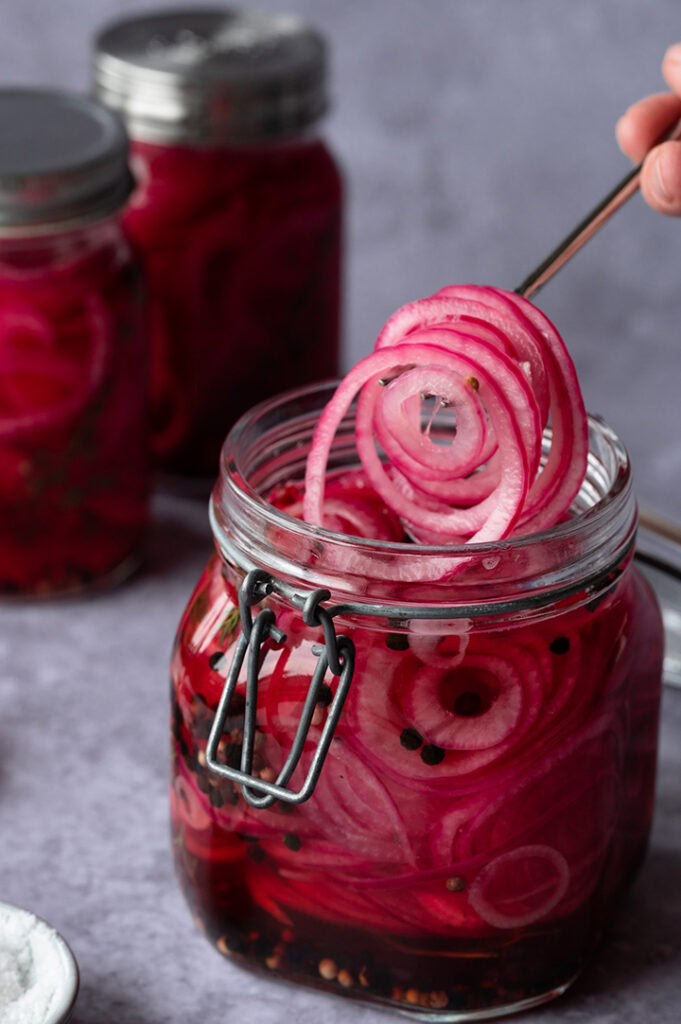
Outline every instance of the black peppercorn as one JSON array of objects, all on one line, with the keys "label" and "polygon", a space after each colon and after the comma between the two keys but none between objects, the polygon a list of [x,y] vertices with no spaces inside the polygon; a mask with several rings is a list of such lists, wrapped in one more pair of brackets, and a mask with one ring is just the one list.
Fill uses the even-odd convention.
[{"label": "black peppercorn", "polygon": [[411,728],[405,728],[401,733],[400,738],[400,742],[403,747],[408,750],[416,750],[421,746],[423,742],[422,738],[418,732]]},{"label": "black peppercorn", "polygon": [[439,764],[444,759],[445,753],[444,749],[441,748],[434,745],[427,745],[422,748],[420,754],[421,758],[425,764],[433,766]]},{"label": "black peppercorn", "polygon": [[288,833],[283,836],[283,842],[286,847],[292,851],[296,851],[300,850],[302,843],[300,837],[294,833]]},{"label": "black peppercorn", "polygon": [[328,684],[324,683],[320,688],[317,703],[318,707],[327,707],[331,702],[333,698],[333,692]]},{"label": "black peppercorn", "polygon": [[260,936],[255,940],[254,947],[254,951],[255,955],[264,958],[271,955],[273,947],[271,941],[264,936]]},{"label": "black peppercorn", "polygon": [[230,702],[228,712],[229,719],[243,715],[245,710],[245,698],[243,694],[239,693],[234,693]]},{"label": "black peppercorn", "polygon": [[239,769],[241,761],[242,748],[242,744],[238,743],[229,743],[225,749],[225,761],[228,766],[234,769]]}]

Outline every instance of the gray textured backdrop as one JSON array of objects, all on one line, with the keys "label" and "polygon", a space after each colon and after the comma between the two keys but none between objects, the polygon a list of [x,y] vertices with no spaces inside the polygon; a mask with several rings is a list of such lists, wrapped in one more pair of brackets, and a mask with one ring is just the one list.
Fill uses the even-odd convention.
[{"label": "gray textured backdrop", "polygon": [[[297,10],[326,30],[333,44],[335,109],[327,129],[346,171],[349,187],[346,364],[368,351],[383,320],[398,305],[453,281],[487,282],[513,287],[629,166],[614,142],[613,125],[627,105],[644,93],[663,88],[658,66],[666,45],[681,38],[681,6],[677,0],[570,0],[271,0],[261,6]],[[681,346],[677,324],[681,307],[681,223],[652,214],[638,196],[538,299],[563,333],[576,360],[589,408],[604,415],[624,438],[633,455],[641,495],[672,515],[678,513],[681,472]],[[95,26],[114,15],[147,7],[131,0],[0,0],[0,78],[16,82],[51,83],[83,89],[88,81],[88,41]]]},{"label": "gray textured backdrop", "polygon": [[[382,321],[399,304],[457,279],[514,286],[628,166],[612,139],[615,119],[631,100],[660,86],[658,63],[667,44],[681,37],[681,0],[283,0],[270,2],[313,17],[334,41],[336,109],[328,127],[350,183],[346,362],[367,352]],[[221,961],[194,928],[172,877],[167,842],[166,668],[170,638],[210,542],[204,508],[160,500],[146,573],[131,585],[91,601],[3,609],[0,629],[0,895],[37,911],[65,932],[80,962],[82,983],[74,1024],[241,1024],[378,1024],[393,1018],[308,991],[271,984]],[[635,456],[641,491],[670,513],[677,512],[681,471],[681,352],[677,324],[681,303],[681,222],[668,222],[635,199],[541,296],[541,303],[561,328],[576,359],[590,407],[603,413],[623,435]],[[681,1001],[679,735],[681,691],[666,693],[657,821],[648,866],[626,902],[608,948],[569,997],[530,1016],[532,1024],[676,1024]],[[99,21],[140,5],[118,0],[0,0],[0,79],[85,88],[88,77],[87,41]]]}]

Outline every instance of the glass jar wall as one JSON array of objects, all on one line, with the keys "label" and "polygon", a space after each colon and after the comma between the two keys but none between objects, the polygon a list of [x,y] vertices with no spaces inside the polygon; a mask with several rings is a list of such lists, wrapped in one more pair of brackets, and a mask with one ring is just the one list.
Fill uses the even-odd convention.
[{"label": "glass jar wall", "polygon": [[[635,513],[626,454],[607,426],[590,421],[590,467],[571,520],[541,534],[493,545],[438,548],[355,540],[296,521],[275,507],[291,480],[301,480],[306,446],[330,390],[309,389],[264,405],[242,419],[226,442],[212,509],[218,552],[209,563],[180,622],[172,663],[172,843],[179,879],[196,920],[221,953],[278,976],[437,1019],[458,1020],[531,1006],[562,993],[591,957],[618,900],[644,856],[652,816],[662,656],[662,624],[652,592],[632,565]],[[352,684],[314,792],[307,802],[257,809],[206,760],[207,741],[241,629],[237,594],[247,568],[265,569],[275,582],[261,606],[271,608],[286,640],[267,639],[260,650],[252,777],[274,782],[293,744],[308,686],[318,660],[322,629],[305,626],[300,611],[304,596],[326,587],[337,630],[352,639],[357,653]],[[241,670],[217,749],[217,763],[239,769],[243,749],[246,669]],[[291,789],[302,783],[328,715],[338,680],[327,672]],[[337,435],[332,464],[338,474],[350,469],[350,429]],[[444,560],[451,567],[450,582],[442,582]]]},{"label": "glass jar wall", "polygon": [[217,471],[219,451],[228,427],[250,406],[281,389],[336,375],[338,364],[342,185],[332,156],[321,139],[311,134],[326,106],[324,44],[316,33],[290,16],[204,10],[166,13],[124,20],[103,31],[97,42],[96,87],[100,99],[124,114],[131,135],[135,170],[140,183],[127,212],[126,225],[145,259],[152,299],[153,446],[158,465],[170,474],[212,479]]},{"label": "glass jar wall", "polygon": [[[126,162],[127,145],[122,127],[112,114],[79,97],[28,90],[0,91],[0,132],[5,140],[0,166],[0,593],[47,595],[120,579],[136,565],[147,519],[148,490],[147,421],[147,355],[139,269],[116,215],[132,186]],[[34,124],[34,136],[26,138],[25,123]]]}]

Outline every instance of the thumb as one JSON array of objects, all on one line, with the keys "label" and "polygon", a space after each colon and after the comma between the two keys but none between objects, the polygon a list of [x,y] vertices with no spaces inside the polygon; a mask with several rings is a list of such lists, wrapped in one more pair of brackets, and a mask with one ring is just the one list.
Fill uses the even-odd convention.
[{"label": "thumb", "polygon": [[641,177],[641,190],[644,198],[654,210],[668,215],[681,216],[681,141],[667,141],[657,146],[649,153],[644,162]]}]

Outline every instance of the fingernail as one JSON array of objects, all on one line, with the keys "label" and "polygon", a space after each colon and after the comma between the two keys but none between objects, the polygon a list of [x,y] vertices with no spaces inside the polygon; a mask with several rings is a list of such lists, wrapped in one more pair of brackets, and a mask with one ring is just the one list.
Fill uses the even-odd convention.
[{"label": "fingernail", "polygon": [[629,150],[631,129],[630,121],[627,112],[617,120],[615,127],[615,137],[618,145],[622,152],[631,157]]},{"label": "fingernail", "polygon": [[662,159],[660,155],[654,157],[651,180],[652,188],[657,198],[662,204],[667,205],[671,204],[674,198],[668,188],[665,182],[662,171]]},{"label": "fingernail", "polygon": [[681,43],[676,43],[669,47],[666,52],[664,60],[673,63],[681,63]]}]

